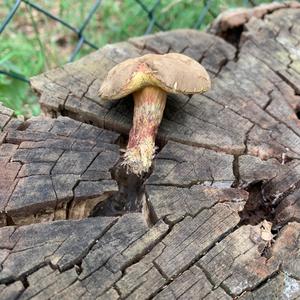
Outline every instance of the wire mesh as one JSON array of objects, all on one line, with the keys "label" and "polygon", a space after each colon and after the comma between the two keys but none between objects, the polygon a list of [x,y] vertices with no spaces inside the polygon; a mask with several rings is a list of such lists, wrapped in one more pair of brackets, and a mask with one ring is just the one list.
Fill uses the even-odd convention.
[{"label": "wire mesh", "polygon": [[[92,49],[98,49],[99,46],[90,41],[85,35],[85,31],[93,17],[101,7],[102,2],[107,1],[114,1],[112,0],[95,0],[88,13],[79,27],[75,27],[59,17],[53,14],[43,7],[30,0],[16,0],[9,11],[9,12],[2,22],[0,21],[0,34],[4,32],[10,22],[14,22],[14,17],[20,7],[21,3],[59,23],[66,28],[76,36],[77,42],[67,61],[67,62],[71,62],[75,60],[78,54],[84,45],[86,45]],[[161,0],[143,1],[145,0],[132,0],[135,4],[139,5],[146,15],[148,17],[144,20],[147,24],[144,34],[148,34],[156,30],[163,31],[169,29],[158,21],[157,15],[160,15],[160,8]],[[212,9],[212,5],[216,0],[203,0],[203,5],[201,11],[198,12],[198,17],[195,19],[193,27],[199,29],[207,15],[209,15],[214,18],[216,14]],[[29,82],[28,78],[22,74],[20,74],[11,70],[5,70],[0,67],[0,74],[14,78],[25,82]],[[256,5],[255,0],[242,0],[242,6],[252,6]]]}]

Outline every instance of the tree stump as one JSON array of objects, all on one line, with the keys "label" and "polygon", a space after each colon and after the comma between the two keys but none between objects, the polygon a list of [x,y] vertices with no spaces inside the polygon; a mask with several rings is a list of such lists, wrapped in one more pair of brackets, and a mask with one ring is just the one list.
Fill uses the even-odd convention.
[{"label": "tree stump", "polygon": [[[264,5],[257,8],[224,13],[218,17],[207,33],[184,29],[150,35],[107,46],[75,62],[45,73],[31,79],[31,85],[39,94],[44,116],[23,121],[15,118],[11,110],[0,105],[0,227],[0,299],[255,299],[298,299],[300,295],[300,102],[300,4],[292,3]],[[157,139],[159,148],[150,173],[142,178],[127,174],[120,166],[120,150],[124,147],[132,118],[132,99],[107,103],[98,98],[97,92],[108,70],[125,59],[152,52],[156,53],[179,52],[190,56],[203,64],[212,78],[212,89],[204,95],[184,96],[170,96]]]}]

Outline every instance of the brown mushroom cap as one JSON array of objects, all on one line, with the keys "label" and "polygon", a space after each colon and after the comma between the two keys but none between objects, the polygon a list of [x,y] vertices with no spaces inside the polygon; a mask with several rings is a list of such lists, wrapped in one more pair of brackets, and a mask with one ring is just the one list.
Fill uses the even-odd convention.
[{"label": "brown mushroom cap", "polygon": [[165,55],[153,54],[148,54],[137,58],[129,59],[117,65],[110,70],[99,91],[99,95],[103,99],[118,99],[126,96],[146,86],[156,86],[167,92],[173,93],[192,94],[206,92],[210,87],[210,79],[208,74],[202,65],[189,57],[182,54],[175,53],[163,54]]}]

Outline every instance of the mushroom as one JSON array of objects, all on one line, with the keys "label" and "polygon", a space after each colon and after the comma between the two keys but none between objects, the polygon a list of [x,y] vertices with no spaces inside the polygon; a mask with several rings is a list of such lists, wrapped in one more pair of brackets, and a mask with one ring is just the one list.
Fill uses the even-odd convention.
[{"label": "mushroom", "polygon": [[152,163],[152,160],[155,153],[155,139],[163,114],[166,103],[167,93],[184,94],[192,94],[206,92],[210,87],[210,78],[204,67],[196,61],[185,55],[176,53],[163,54],[165,55],[153,54],[148,54],[137,58],[129,59],[120,63],[110,70],[99,91],[99,95],[102,99],[111,100],[119,99],[133,93],[134,105],[133,125],[129,134],[129,139],[122,164],[126,166],[128,170],[138,175],[148,171]]}]

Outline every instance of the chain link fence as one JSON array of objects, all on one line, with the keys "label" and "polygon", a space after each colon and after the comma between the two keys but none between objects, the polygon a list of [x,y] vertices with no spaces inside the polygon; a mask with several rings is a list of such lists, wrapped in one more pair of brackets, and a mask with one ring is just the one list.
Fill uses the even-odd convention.
[{"label": "chain link fence", "polygon": [[[44,53],[49,43],[41,41],[39,32],[41,28],[50,39],[53,32],[54,22],[66,30],[60,41],[64,45],[68,36],[72,36],[72,41],[69,46],[69,52],[59,64],[73,61],[77,58],[102,46],[107,42],[114,42],[121,39],[125,39],[133,35],[149,34],[153,32],[167,30],[180,27],[187,27],[201,29],[215,18],[222,9],[239,6],[250,7],[260,4],[263,0],[167,0],[106,0],[76,1],[84,3],[81,8],[75,8],[75,3],[69,0],[52,1],[53,5],[49,9],[49,1],[9,0],[1,0],[5,2],[0,5],[0,42],[4,46],[4,42],[18,37],[18,31],[22,28],[22,22],[18,16],[19,11],[26,12],[30,15],[32,29],[30,34],[34,32],[40,51],[44,56],[46,62],[49,55]],[[0,76],[23,82],[29,83],[29,77],[48,68],[44,65],[41,69],[29,70],[26,74],[22,73],[22,69],[18,68],[18,63],[10,61],[10,51],[0,47]],[[75,13],[76,9],[81,11],[80,24],[74,21],[78,19]],[[52,21],[48,26],[42,25],[49,21],[40,21],[41,16]],[[61,11],[64,9],[68,11],[68,18],[64,19]],[[95,40],[96,34],[105,37],[100,42]],[[13,26],[13,30],[6,34],[12,24],[21,22],[18,26]],[[88,28],[92,26],[95,30],[87,34]],[[67,1],[71,2],[70,6],[63,7]],[[116,10],[112,13],[107,13],[111,8]],[[24,46],[31,41],[26,41],[20,45]],[[124,23],[117,26],[119,19]],[[56,12],[55,2],[60,10]],[[106,37],[108,30],[112,36]],[[0,98],[1,96],[1,77],[0,79]],[[31,59],[24,56],[24,61]],[[101,20],[96,18],[101,14]],[[108,26],[101,26],[102,22]],[[23,62],[21,57],[19,64]],[[25,31],[23,35],[29,34]],[[90,25],[94,21],[94,25]]]}]

